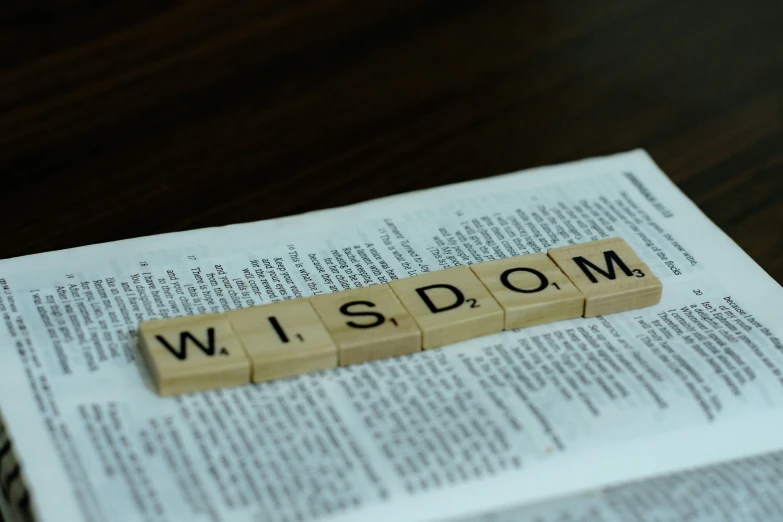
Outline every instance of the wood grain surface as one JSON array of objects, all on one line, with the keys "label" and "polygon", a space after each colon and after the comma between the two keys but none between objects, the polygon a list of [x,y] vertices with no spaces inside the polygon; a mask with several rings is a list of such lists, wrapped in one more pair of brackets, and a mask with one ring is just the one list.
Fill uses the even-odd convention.
[{"label": "wood grain surface", "polygon": [[0,162],[3,202],[0,212],[0,258],[151,234],[271,218],[537,166],[644,147],[686,193],[777,280],[783,280],[783,2],[749,0],[698,2],[632,0],[516,2],[482,1],[438,1],[259,0],[252,2],[145,0],[33,0],[0,2]]}]

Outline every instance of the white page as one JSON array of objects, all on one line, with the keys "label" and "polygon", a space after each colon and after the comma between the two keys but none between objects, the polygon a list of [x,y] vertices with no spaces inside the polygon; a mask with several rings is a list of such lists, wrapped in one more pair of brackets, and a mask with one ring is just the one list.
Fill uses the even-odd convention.
[{"label": "white page", "polygon": [[[779,449],[782,444],[766,430],[747,427],[780,425],[783,330],[774,320],[783,300],[782,289],[689,202],[643,152],[639,151],[414,193],[296,217],[131,240],[3,261],[0,265],[4,327],[0,347],[0,402],[41,520],[385,520],[430,520],[493,510],[731,458]],[[264,384],[164,399],[154,394],[144,368],[135,362],[134,330],[139,319],[215,311],[375,283],[444,267],[612,236],[623,236],[664,283],[663,303],[648,309],[594,319],[580,319],[489,336],[410,356]]]},{"label": "white page", "polygon": [[780,491],[783,478],[783,451],[718,464],[591,491],[569,497],[474,516],[451,519],[455,522],[621,522],[629,520],[640,522],[732,522],[738,520],[750,522],[770,522],[783,520],[783,496]]}]

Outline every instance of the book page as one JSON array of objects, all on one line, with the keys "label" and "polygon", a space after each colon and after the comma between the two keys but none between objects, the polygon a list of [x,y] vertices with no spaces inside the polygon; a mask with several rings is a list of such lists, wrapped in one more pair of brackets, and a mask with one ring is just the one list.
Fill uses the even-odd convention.
[{"label": "book page", "polygon": [[783,497],[780,493],[783,480],[783,451],[774,453],[638,481],[570,497],[474,517],[461,518],[452,522],[623,522],[631,520],[638,522],[731,522],[739,520],[751,522],[766,522],[783,519]]},{"label": "book page", "polygon": [[[783,290],[681,194],[642,150],[429,190],[288,218],[130,240],[0,261],[0,406],[27,481],[32,504],[41,521],[169,521],[429,520],[481,513],[778,448],[783,444],[763,430],[737,431],[752,425],[779,426],[783,384],[783,331],[776,318],[783,303]],[[656,307],[591,319],[578,319],[496,334],[417,354],[256,385],[167,398],[156,396],[135,345],[139,320],[215,312],[370,285],[453,266],[542,251],[556,246],[622,236],[664,283],[663,301]]]}]

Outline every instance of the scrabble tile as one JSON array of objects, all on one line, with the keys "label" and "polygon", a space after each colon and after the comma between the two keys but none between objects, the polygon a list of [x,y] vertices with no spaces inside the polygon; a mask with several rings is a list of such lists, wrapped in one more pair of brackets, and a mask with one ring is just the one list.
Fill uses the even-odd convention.
[{"label": "scrabble tile", "polygon": [[223,314],[207,314],[170,319],[142,322],[139,327],[139,347],[150,369],[160,396],[234,386],[250,383],[251,364],[227,317]]},{"label": "scrabble tile", "polygon": [[602,240],[549,250],[548,255],[586,297],[584,317],[592,317],[641,308],[654,305],[660,301],[662,293],[662,283],[638,257],[621,237]]},{"label": "scrabble tile", "polygon": [[226,313],[236,334],[241,341],[252,364],[252,382],[260,382],[333,368],[337,366],[337,349],[325,327],[307,299],[295,299],[265,305],[230,311]]},{"label": "scrabble tile", "polygon": [[341,366],[408,354],[421,350],[421,332],[411,316],[386,284],[378,284],[368,287],[344,291],[312,297],[308,299],[328,329],[338,348],[338,359]]},{"label": "scrabble tile", "polygon": [[553,261],[544,253],[527,255],[474,264],[469,267],[488,289],[492,295],[505,311],[504,329],[509,330],[579,317],[583,315],[585,299],[583,295],[561,271]]},{"label": "scrabble tile", "polygon": [[389,284],[402,303],[414,318],[422,331],[423,339],[423,348],[429,349],[497,332],[503,329],[503,311],[487,289],[472,272],[468,266],[460,266],[393,281]]}]

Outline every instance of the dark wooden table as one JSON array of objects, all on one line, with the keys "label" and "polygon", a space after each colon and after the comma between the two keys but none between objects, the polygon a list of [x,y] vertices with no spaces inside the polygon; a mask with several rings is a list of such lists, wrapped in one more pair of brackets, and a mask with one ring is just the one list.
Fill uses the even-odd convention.
[{"label": "dark wooden table", "polygon": [[258,0],[254,2],[137,0],[0,0],[0,166],[3,200],[0,218],[0,258],[150,234],[270,218],[541,165],[644,147],[689,196],[768,271],[783,281],[783,2],[749,0],[697,2],[638,0],[502,2],[484,1],[419,2]]},{"label": "dark wooden table", "polygon": [[258,0],[244,3],[221,0],[0,0],[0,254],[2,258],[163,232],[271,218],[541,165],[644,147],[689,196],[781,283],[783,278],[783,0],[713,0],[706,2],[635,0],[502,2],[498,1]]}]

